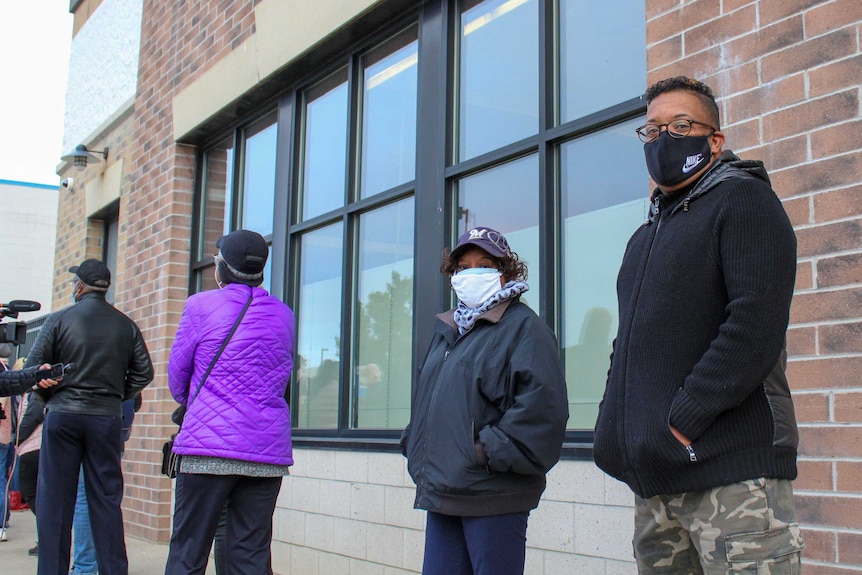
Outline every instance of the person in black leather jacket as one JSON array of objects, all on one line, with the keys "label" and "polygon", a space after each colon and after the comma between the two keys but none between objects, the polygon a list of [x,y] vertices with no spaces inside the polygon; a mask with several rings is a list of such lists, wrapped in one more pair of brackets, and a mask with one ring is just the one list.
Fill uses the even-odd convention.
[{"label": "person in black leather jacket", "polygon": [[79,469],[83,467],[100,572],[104,575],[128,573],[121,506],[123,487],[121,463],[122,441],[122,401],[136,397],[153,379],[153,366],[142,335],[137,325],[104,299],[112,277],[109,270],[100,260],[89,259],[71,269],[74,304],[49,316],[41,329],[27,360],[27,365],[56,362],[61,357],[76,364],[76,370],[66,376],[61,384],[48,390],[37,391],[46,407],[39,467],[40,475],[37,489],[39,554],[38,574],[55,575],[68,572],[71,540],[71,526],[76,497]]},{"label": "person in black leather jacket", "polygon": [[408,470],[417,487],[415,507],[428,510],[423,575],[521,575],[524,569],[528,515],[538,504],[546,484],[545,475],[560,458],[568,413],[567,391],[556,339],[549,326],[518,298],[528,289],[526,266],[510,248],[502,233],[479,226],[462,235],[457,246],[443,258],[442,271],[449,276],[459,301],[456,309],[440,314],[427,355],[420,366],[411,408],[411,421],[402,435],[401,447],[408,460]]}]

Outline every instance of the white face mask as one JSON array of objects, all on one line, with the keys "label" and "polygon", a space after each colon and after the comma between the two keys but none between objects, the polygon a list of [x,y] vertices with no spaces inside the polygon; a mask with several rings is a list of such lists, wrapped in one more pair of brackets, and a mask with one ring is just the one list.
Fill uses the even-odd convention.
[{"label": "white face mask", "polygon": [[477,308],[501,289],[501,272],[492,268],[469,268],[461,271],[451,277],[451,284],[459,300],[471,308]]}]

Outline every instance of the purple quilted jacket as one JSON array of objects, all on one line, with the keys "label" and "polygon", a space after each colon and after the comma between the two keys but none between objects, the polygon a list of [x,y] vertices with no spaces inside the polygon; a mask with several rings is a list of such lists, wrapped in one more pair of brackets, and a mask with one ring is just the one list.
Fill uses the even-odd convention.
[{"label": "purple quilted jacket", "polygon": [[252,288],[242,284],[229,284],[219,290],[207,291],[191,296],[186,303],[170,355],[168,370],[170,392],[178,403],[185,403],[195,391],[210,363],[238,317],[252,289],[254,298],[243,319],[196,397],[188,408],[183,424],[174,444],[174,451],[179,454],[210,456],[281,465],[293,465],[289,406],[284,396],[291,371],[294,345],[294,316],[289,307],[259,287]]}]

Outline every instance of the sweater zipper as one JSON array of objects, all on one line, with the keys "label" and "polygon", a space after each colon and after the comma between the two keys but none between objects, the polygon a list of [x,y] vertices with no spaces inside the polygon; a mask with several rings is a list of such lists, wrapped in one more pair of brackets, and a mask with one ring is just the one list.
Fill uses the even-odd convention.
[{"label": "sweater zipper", "polygon": [[[640,281],[638,283],[637,294],[635,298],[635,303],[627,337],[627,342],[631,335],[631,330],[634,323],[634,316],[638,307],[637,304],[640,298],[640,292],[642,285],[642,281],[656,240],[661,227],[661,211],[659,201],[659,196],[655,196],[652,201],[655,209],[655,216],[656,230],[653,234],[649,247],[640,272]],[[624,422],[623,429],[623,449],[627,459],[631,459],[626,436],[627,432],[627,426]],[[624,380],[629,371],[629,364],[630,356],[626,353],[626,365],[625,367]],[[639,491],[641,487],[639,475],[636,472],[633,478],[638,483]],[[625,392],[623,396],[625,399]]]},{"label": "sweater zipper", "polygon": [[698,461],[697,456],[692,444],[690,444],[685,446],[685,448],[688,452],[690,461],[692,462],[696,462]]}]

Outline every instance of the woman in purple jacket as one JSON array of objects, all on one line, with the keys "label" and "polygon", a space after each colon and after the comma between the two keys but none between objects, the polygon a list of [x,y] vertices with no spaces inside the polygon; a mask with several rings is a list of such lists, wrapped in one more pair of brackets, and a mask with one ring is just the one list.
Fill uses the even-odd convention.
[{"label": "woman in purple jacket", "polygon": [[[270,573],[272,518],[282,479],[292,464],[291,427],[286,391],[291,372],[294,343],[294,316],[289,307],[260,287],[269,250],[264,238],[254,232],[241,229],[218,240],[215,277],[221,289],[191,295],[183,312],[169,359],[169,388],[175,400],[188,408],[174,444],[174,452],[181,455],[180,471],[177,477],[173,530],[165,574],[170,575],[205,573],[211,543],[223,508],[227,504],[227,516],[225,560],[228,573]],[[212,362],[248,302],[248,307],[220,356]],[[198,386],[212,363],[212,368],[198,392]]]}]

